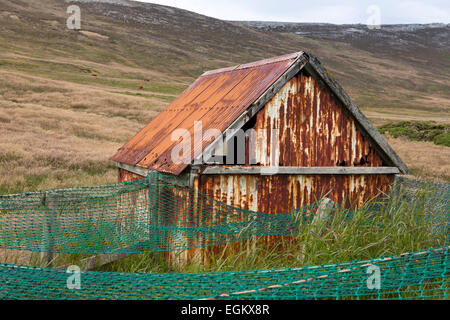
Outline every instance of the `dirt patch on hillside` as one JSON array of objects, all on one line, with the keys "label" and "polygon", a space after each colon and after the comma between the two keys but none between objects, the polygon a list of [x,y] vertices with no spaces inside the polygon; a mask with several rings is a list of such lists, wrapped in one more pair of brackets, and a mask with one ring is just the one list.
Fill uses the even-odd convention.
[{"label": "dirt patch on hillside", "polygon": [[102,40],[108,40],[109,38],[109,37],[95,32],[87,31],[83,30],[79,32],[86,36],[93,38],[96,38]]}]

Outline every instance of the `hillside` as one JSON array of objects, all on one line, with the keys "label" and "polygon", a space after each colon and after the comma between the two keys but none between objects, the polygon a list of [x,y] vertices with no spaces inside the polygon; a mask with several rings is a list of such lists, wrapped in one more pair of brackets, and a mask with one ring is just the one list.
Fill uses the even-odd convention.
[{"label": "hillside", "polygon": [[[116,181],[116,171],[107,158],[177,96],[199,75],[207,70],[251,61],[301,50],[308,51],[319,57],[355,101],[376,125],[391,120],[424,120],[445,121],[450,104],[450,47],[449,26],[440,25],[410,26],[391,26],[383,31],[366,31],[363,26],[348,26],[227,22],[171,7],[120,0],[93,1],[33,0],[0,1],[0,135],[0,194],[63,186],[102,184]],[[418,145],[399,139],[391,139],[392,144],[416,173],[431,177],[449,179],[448,148],[423,142]],[[82,31],[66,29],[67,8],[71,3],[81,6]],[[412,153],[413,148],[419,148],[426,152]]]},{"label": "hillside", "polygon": [[416,25],[386,25],[379,29],[370,29],[363,25],[306,24],[298,23],[266,22],[234,22],[234,24],[251,28],[272,35],[286,36],[319,45],[312,50],[327,62],[329,69],[334,70],[337,78],[352,92],[352,96],[363,109],[397,109],[409,109],[438,112],[447,110],[449,106],[450,60],[450,25],[440,24]]}]

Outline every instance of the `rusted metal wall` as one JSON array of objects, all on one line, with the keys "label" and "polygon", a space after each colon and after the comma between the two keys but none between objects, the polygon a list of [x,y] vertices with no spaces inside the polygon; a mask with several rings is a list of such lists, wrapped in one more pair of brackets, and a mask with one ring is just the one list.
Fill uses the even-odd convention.
[{"label": "rusted metal wall", "polygon": [[[200,191],[217,200],[232,206],[265,213],[285,213],[297,208],[319,201],[324,195],[338,203],[342,204],[348,208],[353,208],[360,205],[376,196],[387,192],[394,181],[394,175],[279,175],[271,176],[249,175],[203,175],[197,179],[196,184]],[[192,249],[184,254],[184,263],[194,261],[209,265],[213,256],[229,255],[248,250],[255,246],[257,238],[225,246],[218,246],[201,249]],[[271,250],[276,248],[283,251],[283,242],[280,237],[273,236],[260,238],[258,245]]]},{"label": "rusted metal wall", "polygon": [[[348,208],[353,208],[360,205],[376,196],[387,192],[394,180],[394,175],[277,175],[271,176],[249,175],[204,175],[195,180],[195,186],[203,193],[219,201],[234,207],[255,211],[275,214],[288,212],[292,209],[300,208],[318,201],[326,196],[336,202],[344,205]],[[259,239],[255,238],[240,242],[199,249],[193,249],[183,252],[182,258],[177,260],[177,264],[183,264],[191,262],[200,262],[204,264],[209,264],[213,256],[215,257],[232,255],[255,247],[258,240],[258,246],[272,250],[276,248],[283,251],[283,242],[279,236],[267,236]]]},{"label": "rusted metal wall", "polygon": [[118,183],[125,182],[138,180],[144,178],[143,176],[139,175],[123,169],[122,168],[118,168]]},{"label": "rusted metal wall", "polygon": [[[289,166],[312,167],[330,166],[361,167],[375,167],[384,165],[382,160],[367,138],[359,130],[352,116],[344,112],[344,108],[325,87],[321,86],[318,81],[301,71],[297,76],[291,79],[266,105],[257,115],[253,127],[257,134],[256,144],[249,150],[250,143],[246,144],[246,161],[248,166],[251,153],[258,166]],[[268,176],[235,175],[209,176],[200,176],[198,189],[218,200],[237,207],[264,212],[283,212],[312,203],[326,194],[337,203],[356,201],[360,203],[377,195],[381,192],[387,192],[393,180],[393,175],[330,175],[302,176],[290,175]],[[272,144],[273,130],[277,131],[278,143]]]},{"label": "rusted metal wall", "polygon": [[[288,82],[257,115],[255,124],[253,128],[257,132],[256,147],[252,150],[246,150],[246,154],[251,153],[255,159],[255,163],[262,166],[272,165],[287,166],[303,166],[307,167],[316,166],[382,166],[382,160],[368,140],[357,128],[355,120],[348,113],[344,112],[344,108],[325,87],[321,87],[313,77],[301,73]],[[278,148],[271,148],[272,133],[275,128],[278,138]],[[246,161],[249,165],[249,157],[247,156]]]},{"label": "rusted metal wall", "polygon": [[315,202],[325,196],[340,204],[346,203],[348,207],[353,204],[359,205],[377,195],[387,192],[393,182],[394,175],[282,175],[270,176],[248,175],[205,175],[199,177],[199,190],[217,200],[232,206],[250,210],[268,213],[276,213],[287,212],[291,209],[298,208]]},{"label": "rusted metal wall", "polygon": [[202,225],[202,214],[199,206],[197,206],[197,195],[184,188],[172,188],[162,187],[159,191],[159,196],[163,199],[156,204],[157,208],[154,212],[153,219],[162,225],[180,228],[179,232],[166,233],[164,236],[170,249],[165,253],[170,263],[179,267],[191,261],[199,261],[202,257],[202,251],[198,249],[174,250],[174,248],[187,248],[185,247],[195,248],[202,247],[203,238],[181,231],[183,228],[187,228]]}]

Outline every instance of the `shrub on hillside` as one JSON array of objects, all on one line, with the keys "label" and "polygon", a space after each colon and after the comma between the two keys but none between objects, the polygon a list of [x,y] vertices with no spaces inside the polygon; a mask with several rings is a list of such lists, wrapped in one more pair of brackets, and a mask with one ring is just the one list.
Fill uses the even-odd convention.
[{"label": "shrub on hillside", "polygon": [[398,122],[389,122],[377,128],[383,134],[388,133],[395,138],[402,136],[407,138],[411,140],[420,141],[428,141],[433,142],[438,145],[450,146],[450,125],[444,124],[440,124],[435,122],[417,121],[402,121]]},{"label": "shrub on hillside", "polygon": [[434,142],[437,145],[443,145],[449,147],[450,147],[450,132],[446,132],[446,133],[441,134],[435,137]]}]

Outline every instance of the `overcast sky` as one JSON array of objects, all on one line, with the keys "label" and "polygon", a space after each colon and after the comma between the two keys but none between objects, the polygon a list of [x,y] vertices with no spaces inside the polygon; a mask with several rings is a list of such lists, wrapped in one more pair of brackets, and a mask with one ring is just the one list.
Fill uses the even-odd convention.
[{"label": "overcast sky", "polygon": [[[324,22],[340,24],[347,23],[367,23],[368,19],[375,19],[378,10],[381,24],[417,23],[430,23],[437,22],[450,23],[450,0],[331,0],[317,0],[313,1],[295,0],[138,0],[144,2],[149,2],[167,5],[185,9],[213,17],[228,20],[258,20],[292,22]],[[377,6],[374,10],[373,5]]]}]

